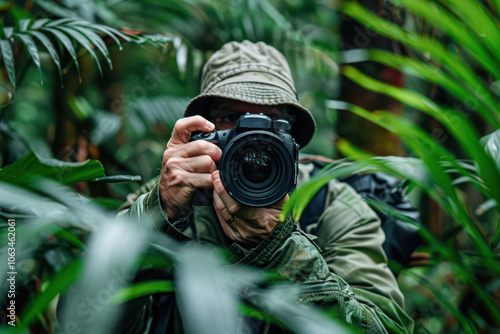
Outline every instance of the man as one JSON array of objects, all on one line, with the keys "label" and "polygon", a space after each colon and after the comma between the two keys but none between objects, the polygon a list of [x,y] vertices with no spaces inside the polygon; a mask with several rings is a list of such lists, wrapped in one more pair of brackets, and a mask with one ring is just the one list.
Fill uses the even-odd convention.
[{"label": "man", "polygon": [[[201,94],[192,100],[186,108],[185,117],[176,123],[164,154],[161,175],[150,191],[140,196],[125,214],[152,225],[160,232],[180,241],[193,240],[191,229],[197,230],[195,240],[229,248],[233,262],[268,269],[275,269],[282,277],[302,285],[303,293],[298,300],[302,302],[309,302],[336,309],[340,319],[369,333],[396,333],[413,331],[413,322],[403,311],[403,298],[394,277],[386,265],[386,258],[382,248],[384,237],[378,218],[351,188],[335,180],[329,183],[325,209],[315,228],[319,247],[312,241],[315,237],[300,230],[289,216],[284,223],[279,223],[279,216],[288,195],[272,206],[260,208],[248,207],[237,202],[228,194],[220,179],[216,164],[223,154],[215,144],[204,141],[189,142],[190,134],[196,131],[207,132],[232,128],[240,116],[246,113],[263,113],[273,118],[287,119],[292,125],[291,134],[302,148],[309,142],[315,132],[315,123],[311,113],[299,103],[289,67],[283,55],[274,48],[263,43],[232,42],[225,45],[209,59],[203,69]],[[193,207],[192,202],[197,188],[213,191],[214,200],[212,207]],[[298,184],[310,178],[312,164],[300,165]],[[136,328],[137,324],[133,322],[128,329]],[[139,318],[145,319],[148,314],[141,314]],[[170,329],[180,325],[168,324]]]}]

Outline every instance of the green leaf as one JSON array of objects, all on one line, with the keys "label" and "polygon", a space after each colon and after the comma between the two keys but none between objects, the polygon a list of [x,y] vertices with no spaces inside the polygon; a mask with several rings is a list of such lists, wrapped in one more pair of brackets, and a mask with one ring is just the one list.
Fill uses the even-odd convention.
[{"label": "green leaf", "polygon": [[22,321],[22,327],[18,332],[22,332],[22,328],[26,328],[46,310],[49,305],[56,296],[70,287],[79,277],[83,267],[82,260],[74,260],[55,275],[55,277],[51,279],[49,284],[46,289],[39,293],[31,302],[25,314],[21,317]]},{"label": "green leaf", "polygon": [[463,100],[464,97],[477,99],[478,103],[476,109],[494,128],[500,127],[500,117],[497,110],[498,103],[490,92],[486,92],[482,94],[472,91],[463,81],[457,80],[440,68],[431,63],[425,63],[411,58],[398,55],[387,51],[375,49],[357,49],[343,52],[343,63],[355,63],[365,61],[375,61],[396,69],[409,75],[414,76],[438,85],[445,89],[452,94],[459,100]]},{"label": "green leaf", "polygon": [[500,203],[500,185],[497,180],[500,180],[500,173],[491,157],[486,154],[479,141],[479,135],[473,124],[462,113],[447,109],[441,107],[428,98],[416,92],[390,85],[379,81],[367,76],[350,66],[345,66],[342,73],[361,86],[373,91],[390,96],[403,103],[420,110],[439,120],[453,135],[467,154],[478,164],[478,174],[489,188],[491,195],[496,201]]},{"label": "green leaf", "polygon": [[122,289],[116,292],[111,298],[111,303],[118,304],[124,303],[131,300],[147,295],[158,293],[173,292],[174,290],[172,281],[150,281],[138,283],[133,285]]},{"label": "green leaf", "polygon": [[52,21],[45,26],[50,27],[55,27],[60,26],[60,25],[69,23],[75,20],[75,18],[63,18],[61,19],[60,19]]},{"label": "green leaf", "polygon": [[62,73],[61,66],[59,58],[57,51],[52,43],[49,38],[42,33],[38,31],[30,31],[29,33],[38,39],[45,47],[49,53],[55,64],[60,76],[61,82],[62,80]]},{"label": "green leaf", "polygon": [[88,38],[101,52],[107,61],[110,68],[111,69],[113,68],[112,63],[109,52],[106,45],[102,39],[101,37],[91,30],[87,28],[85,28],[81,26],[77,26],[73,28],[80,32]]},{"label": "green leaf", "polygon": [[14,27],[5,27],[3,28],[5,37],[7,39],[11,37],[12,37],[14,31]]},{"label": "green leaf", "polygon": [[68,25],[79,27],[80,26],[88,27],[94,30],[100,31],[101,32],[107,35],[113,39],[118,45],[120,50],[122,50],[122,46],[120,41],[117,37],[117,36],[121,37],[125,41],[129,42],[132,40],[124,34],[118,30],[111,27],[106,26],[98,24],[93,24],[89,26],[89,23],[81,20],[76,20],[74,21],[69,23]]},{"label": "green leaf", "polygon": [[39,56],[38,49],[34,41],[31,37],[31,36],[25,34],[15,33],[17,34],[13,34],[20,39],[23,42],[39,71],[41,82],[43,85],[43,81],[41,69],[41,65]]},{"label": "green leaf", "polygon": [[23,19],[19,21],[19,31],[24,32],[26,31],[28,27],[30,22],[31,22],[31,19]]},{"label": "green leaf", "polygon": [[290,194],[290,199],[286,202],[280,215],[280,221],[283,222],[293,209],[293,219],[297,222],[308,204],[320,188],[333,179],[350,175],[365,166],[363,163],[354,163],[352,164],[339,165],[333,164],[327,166],[311,179],[302,184]]},{"label": "green leaf", "polygon": [[489,89],[466,64],[462,59],[458,59],[450,54],[448,50],[441,44],[434,40],[429,39],[428,36],[423,36],[407,31],[395,24],[389,22],[370,12],[357,3],[351,2],[346,2],[343,8],[343,12],[347,15],[368,26],[374,31],[381,35],[398,41],[424,54],[428,54],[438,63],[442,62],[444,67],[448,70],[450,74],[456,77],[456,80],[461,80],[468,86],[471,91],[488,91]]},{"label": "green leaf", "polygon": [[91,201],[100,207],[111,210],[116,210],[124,203],[121,201],[109,198],[98,198],[100,199],[95,199]]},{"label": "green leaf", "polygon": [[[486,48],[482,39],[478,38],[468,29],[463,29],[463,22],[447,10],[444,9],[440,4],[426,0],[422,0],[417,2],[409,0],[390,0],[394,3],[422,17],[428,22],[454,38],[460,45],[464,46],[464,50],[472,55],[478,63],[482,65],[485,69],[491,73],[495,73],[495,78],[500,78],[500,69],[497,62],[490,54]],[[439,16],[439,20],[434,19]]]},{"label": "green leaf", "polygon": [[500,169],[500,129],[499,129],[488,135],[481,138],[481,143],[483,146],[486,152],[495,162],[498,169],[499,171]]},{"label": "green leaf", "polygon": [[11,44],[8,40],[0,40],[0,47],[4,64],[7,72],[10,83],[14,90],[15,92],[16,86],[15,65],[14,60],[14,56]]},{"label": "green leaf", "polygon": [[115,36],[115,35],[121,37],[124,41],[129,42],[133,41],[129,38],[129,37],[117,29],[110,27],[98,24],[91,25],[93,29],[103,31],[101,32],[105,33],[115,40],[120,47],[121,47],[121,45],[119,41]]},{"label": "green leaf", "polygon": [[461,20],[464,25],[471,27],[478,37],[490,50],[494,54],[496,59],[500,59],[500,51],[498,47],[500,44],[500,32],[498,28],[498,23],[495,18],[491,16],[489,12],[480,1],[447,0],[448,5],[451,5],[454,12]]},{"label": "green leaf", "polygon": [[78,17],[78,15],[74,12],[59,5],[55,2],[54,1],[40,0],[34,0],[35,3],[48,12],[57,16],[62,17]]},{"label": "green leaf", "polygon": [[[496,130],[496,131],[482,138],[481,142],[484,147],[487,154],[495,161],[497,169],[500,171],[500,130]],[[493,238],[491,243],[492,247],[496,247],[500,242],[500,222],[497,224],[496,231]],[[495,206],[498,210],[496,203],[500,203],[498,200],[494,201],[494,199],[489,199],[495,202]]]},{"label": "green leaf", "polygon": [[46,24],[51,21],[50,19],[46,18],[42,19],[40,19],[35,21],[31,27],[31,30],[39,29],[41,28]]},{"label": "green leaf", "polygon": [[61,42],[69,53],[73,60],[77,69],[77,71],[79,78],[80,83],[81,81],[79,65],[76,52],[73,45],[72,41],[63,33],[57,30],[52,28],[44,27],[43,30],[50,32],[54,35],[55,38]]},{"label": "green leaf", "polygon": [[20,185],[27,185],[33,180],[40,177],[45,177],[57,180],[61,183],[66,184],[71,184],[77,182],[81,182],[104,176],[104,170],[100,162],[96,160],[88,160],[84,162],[74,163],[66,162],[54,159],[48,159],[37,156],[32,150],[27,155],[17,160],[13,163],[0,170],[0,181]]},{"label": "green leaf", "polygon": [[[493,199],[488,199],[488,200],[484,202],[476,209],[475,213],[479,216],[483,214],[493,208],[497,207],[497,202]],[[493,242],[492,244],[494,244]]]},{"label": "green leaf", "polygon": [[91,44],[85,35],[72,28],[67,27],[58,25],[59,26],[55,26],[55,28],[65,32],[70,36],[80,43],[89,53],[94,59],[100,72],[101,76],[103,76],[103,74],[101,66],[98,58]]},{"label": "green leaf", "polygon": [[[436,142],[433,138],[422,130],[406,120],[389,112],[378,111],[371,113],[359,107],[352,106],[348,109],[356,114],[373,122],[378,125],[398,134],[402,137],[412,150],[424,163],[431,176],[433,181],[442,191],[445,196],[440,202],[456,220],[460,225],[464,227],[469,234],[477,244],[479,248],[487,254],[491,251],[485,247],[485,241],[481,233],[474,222],[471,218],[465,205],[458,195],[457,190],[453,183],[442,162],[446,162],[448,166],[452,166],[457,172],[471,179],[474,177],[470,172],[464,169],[456,161],[453,155]],[[481,183],[472,183],[487,196],[491,196],[488,189],[484,187]]]}]

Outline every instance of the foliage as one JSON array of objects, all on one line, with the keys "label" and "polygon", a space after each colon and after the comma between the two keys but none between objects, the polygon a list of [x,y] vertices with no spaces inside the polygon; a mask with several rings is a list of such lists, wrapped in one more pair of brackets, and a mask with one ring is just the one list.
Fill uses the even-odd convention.
[{"label": "foliage", "polygon": [[[419,225],[420,232],[428,244],[427,249],[433,256],[436,267],[442,262],[450,263],[452,274],[465,280],[474,297],[461,296],[468,304],[452,303],[441,296],[443,291],[423,276],[407,271],[407,275],[416,279],[430,290],[466,332],[490,331],[499,324],[500,304],[492,292],[491,284],[500,280],[498,268],[498,248],[500,240],[500,228],[497,203],[500,199],[500,166],[498,162],[498,142],[500,138],[498,101],[500,97],[496,84],[500,74],[496,59],[498,55],[498,9],[487,8],[480,2],[448,1],[419,1],[393,0],[394,3],[437,29],[440,33],[419,33],[390,22],[370,12],[355,2],[347,2],[342,11],[378,34],[394,39],[420,56],[402,55],[375,49],[346,51],[342,57],[347,64],[365,61],[378,62],[433,84],[450,94],[462,108],[443,106],[421,93],[385,83],[364,74],[351,65],[342,66],[342,74],[366,89],[389,96],[437,120],[460,146],[460,156],[468,160],[458,159],[438,136],[434,136],[407,119],[382,110],[370,112],[360,107],[339,101],[330,101],[329,107],[347,110],[400,136],[411,151],[412,158],[390,157],[374,157],[343,140],[338,141],[338,150],[356,161],[351,165],[332,165],[295,192],[287,204],[284,214],[293,208],[294,216],[299,217],[304,208],[317,190],[331,179],[362,171],[382,171],[400,177],[427,194],[443,208],[453,219],[456,231],[466,231],[468,251],[457,252],[453,240],[457,234],[434,236],[425,225]],[[480,223],[468,204],[473,194],[464,192],[464,183],[471,186],[468,191],[479,193],[483,200],[480,212],[496,209]],[[491,134],[481,139],[479,130],[471,118],[474,114],[488,124]],[[452,54],[449,44],[457,45],[460,50]],[[491,77],[484,80],[481,73],[488,73]],[[383,209],[380,203],[369,203]],[[432,277],[432,270],[425,275]]]},{"label": "foliage", "polygon": [[[315,113],[320,133],[304,151],[333,156],[333,148],[324,142],[334,137],[335,113],[323,107],[346,110],[401,136],[411,152],[411,157],[375,157],[340,139],[336,148],[354,161],[346,164],[333,164],[293,193],[286,207],[297,219],[317,190],[329,180],[361,171],[384,171],[407,180],[409,192],[423,191],[446,211],[453,221],[450,229],[437,234],[425,223],[418,228],[426,244],[422,249],[432,254],[433,268],[402,270],[399,280],[406,295],[409,314],[432,332],[449,332],[448,324],[458,324],[463,332],[491,332],[499,326],[498,267],[500,178],[499,147],[499,57],[498,6],[489,3],[453,0],[423,1],[391,0],[386,10],[404,19],[405,27],[371,13],[356,2],[346,1],[340,13],[326,3],[313,1],[226,0],[222,1],[58,1],[7,1],[0,6],[1,21],[0,48],[4,66],[2,86],[9,95],[1,99],[0,119],[0,215],[4,221],[15,217],[19,294],[26,298],[18,313],[21,324],[15,333],[40,326],[46,331],[70,331],[71,323],[88,333],[116,331],[120,303],[151,293],[176,290],[182,301],[181,313],[188,321],[187,331],[234,332],[242,315],[284,327],[295,332],[350,332],[317,310],[291,303],[298,291],[270,275],[227,266],[221,250],[184,248],[153,233],[138,222],[116,220],[114,209],[143,182],[158,175],[162,154],[173,124],[197,90],[200,68],[207,57],[224,43],[233,40],[262,40],[281,49],[290,62],[303,104]],[[338,73],[366,89],[387,95],[413,109],[406,116],[425,114],[451,140],[444,140],[413,120],[381,110],[374,112],[337,100]],[[339,16],[346,15],[368,26],[376,34],[391,38],[404,47],[404,54],[377,49],[361,49],[337,52]],[[409,84],[419,81],[449,97],[455,105],[417,89],[396,87],[365,74],[355,66],[361,62],[379,63],[407,74]],[[130,278],[140,269],[153,266],[164,270],[175,265],[175,277],[136,284]],[[90,323],[74,312],[90,296],[97,296],[104,290],[108,297]],[[61,329],[54,320],[54,301],[69,294],[74,297],[60,318]],[[433,302],[446,309],[446,315],[419,315],[417,311]],[[210,305],[214,292],[220,293],[218,312],[198,305]],[[391,209],[373,201],[368,204],[394,215]],[[449,279],[464,281],[460,288],[446,284]],[[243,288],[251,293],[241,296],[236,293]],[[3,247],[0,262],[8,261]],[[118,280],[113,289],[107,285],[111,280]],[[429,321],[439,316],[439,325]],[[2,270],[0,280],[6,281]]]},{"label": "foliage", "polygon": [[[89,1],[83,2],[38,0],[31,3],[11,2],[2,7],[3,33],[0,43],[5,70],[3,87],[11,94],[2,101],[0,149],[0,211],[3,220],[16,219],[16,255],[19,327],[3,327],[1,331],[20,332],[36,328],[46,331],[70,332],[76,329],[91,333],[119,331],[119,311],[122,303],[150,293],[176,290],[181,301],[183,317],[196,319],[186,331],[196,332],[209,327],[218,332],[235,332],[236,328],[245,330],[241,316],[276,324],[297,332],[351,332],[311,307],[292,304],[298,292],[294,286],[281,282],[275,275],[228,267],[225,259],[218,250],[182,248],[147,229],[142,223],[114,219],[117,202],[138,187],[132,182],[156,176],[158,163],[171,127],[179,117],[196,88],[195,78],[207,53],[202,45],[208,37],[199,33],[206,25],[218,26],[210,38],[217,38],[209,48],[215,49],[236,35],[265,40],[273,35],[281,46],[295,40],[299,49],[291,52],[297,61],[308,58],[308,69],[320,72],[325,67],[334,72],[338,69],[323,49],[294,29],[278,8],[263,0],[255,8],[251,1],[242,3],[253,13],[250,26],[243,11],[231,11],[237,3],[183,2],[137,2]],[[144,268],[169,269],[175,264],[176,279],[150,281],[136,284],[130,279]],[[109,87],[123,87],[123,91],[142,93],[122,96],[111,93],[107,102],[96,89],[104,82]],[[88,306],[88,296],[97,298],[99,312],[92,311],[92,322],[74,311]],[[197,305],[210,305],[213,299],[211,294],[219,295],[217,312]],[[54,301],[59,300],[64,307],[55,322]],[[161,49],[133,49],[138,44],[166,46]],[[3,242],[1,261],[7,262],[7,246]],[[261,16],[263,7],[271,13],[265,21]],[[43,76],[43,87],[37,84],[39,76]],[[247,292],[245,296],[238,296],[243,287]],[[132,67],[123,67],[132,58]],[[6,241],[6,229],[2,229],[2,236]],[[137,85],[137,73],[143,73]],[[104,290],[107,299],[100,300]],[[4,283],[6,273],[0,272]],[[103,59],[108,67],[100,66]]]}]

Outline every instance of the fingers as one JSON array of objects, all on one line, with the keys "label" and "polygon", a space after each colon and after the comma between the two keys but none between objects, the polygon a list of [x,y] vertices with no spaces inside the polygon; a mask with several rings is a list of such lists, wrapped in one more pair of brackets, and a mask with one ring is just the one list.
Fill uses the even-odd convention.
[{"label": "fingers", "polygon": [[212,178],[214,189],[220,199],[220,207],[218,207],[216,202],[216,208],[222,215],[222,211],[228,211],[229,214],[232,215],[238,212],[240,208],[240,204],[233,199],[227,192],[222,183],[220,177],[219,170],[217,170],[211,174]]},{"label": "fingers", "polygon": [[214,188],[213,195],[214,199],[213,200],[214,206],[216,210],[218,215],[222,220],[228,224],[230,224],[234,219],[233,215],[228,211],[225,205],[220,196]]},{"label": "fingers", "polygon": [[217,168],[216,164],[210,156],[206,155],[196,156],[197,157],[183,158],[173,157],[167,160],[165,167],[167,171],[177,170],[181,170],[186,171],[192,173],[210,173],[214,172]]},{"label": "fingers", "polygon": [[167,146],[169,148],[176,145],[188,143],[191,133],[196,131],[207,132],[212,132],[215,128],[214,124],[204,118],[200,116],[193,116],[180,119],[176,122],[173,130],[171,138]]},{"label": "fingers", "polygon": [[197,188],[206,188],[211,189],[213,186],[211,175],[207,173],[192,173],[185,171],[179,170],[174,171],[165,175],[167,183],[171,187],[187,187],[192,189]]},{"label": "fingers", "polygon": [[222,152],[220,148],[214,144],[202,140],[198,140],[186,144],[178,145],[168,148],[165,151],[163,155],[163,165],[170,159],[174,157],[177,158],[186,158],[199,156],[206,155],[210,157],[214,162],[218,162],[221,158]]}]

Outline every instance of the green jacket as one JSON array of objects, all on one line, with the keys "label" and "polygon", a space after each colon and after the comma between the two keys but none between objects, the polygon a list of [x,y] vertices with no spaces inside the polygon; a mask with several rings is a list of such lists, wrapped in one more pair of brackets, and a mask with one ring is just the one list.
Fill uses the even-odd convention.
[{"label": "green jacket", "polygon": [[[404,300],[395,278],[387,266],[387,260],[382,246],[385,236],[377,216],[352,188],[345,184],[332,179],[328,186],[328,194],[324,212],[315,227],[316,237],[301,231],[289,217],[284,223],[278,225],[264,241],[252,250],[247,250],[235,243],[228,242],[220,226],[212,207],[197,207],[192,222],[197,232],[195,241],[189,228],[182,232],[172,225],[160,205],[157,181],[150,191],[138,197],[125,214],[147,224],[152,224],[155,229],[179,241],[192,241],[227,247],[231,253],[233,262],[242,265],[275,270],[283,277],[299,284],[302,292],[297,302],[312,303],[335,310],[343,321],[368,333],[413,333],[413,322],[404,311]],[[127,326],[128,332],[134,333],[151,314],[150,299],[142,299],[134,305],[140,311]],[[298,184],[310,178],[313,164],[300,164]]]}]

